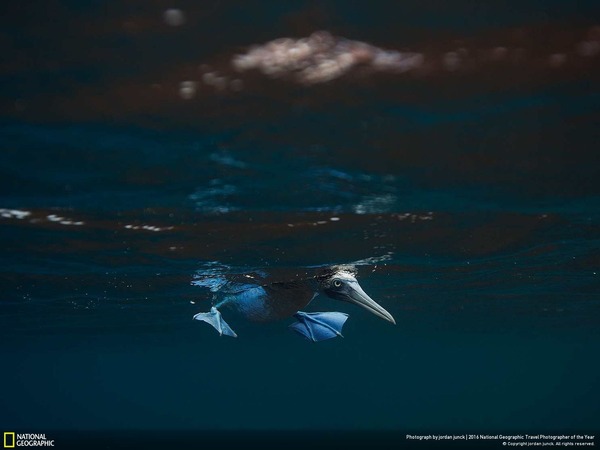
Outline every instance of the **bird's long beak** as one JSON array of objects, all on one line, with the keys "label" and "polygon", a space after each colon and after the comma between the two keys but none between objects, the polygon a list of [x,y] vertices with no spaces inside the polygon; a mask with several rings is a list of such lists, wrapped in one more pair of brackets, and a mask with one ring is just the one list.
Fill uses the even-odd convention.
[{"label": "bird's long beak", "polygon": [[391,314],[366,294],[357,281],[348,282],[349,291],[347,294],[347,301],[358,305],[366,309],[372,313],[394,324],[396,324],[395,320]]}]

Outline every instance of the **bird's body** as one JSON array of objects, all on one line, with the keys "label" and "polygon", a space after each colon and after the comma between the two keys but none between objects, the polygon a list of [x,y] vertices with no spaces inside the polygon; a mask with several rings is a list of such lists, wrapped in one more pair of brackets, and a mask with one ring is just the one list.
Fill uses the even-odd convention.
[{"label": "bird's body", "polygon": [[307,306],[316,294],[309,282],[275,283],[263,285],[245,285],[237,293],[225,293],[222,300],[217,303],[218,307],[223,306],[234,310],[250,320],[257,321],[270,321],[292,316],[297,311]]},{"label": "bird's body", "polygon": [[234,310],[249,320],[258,321],[269,321],[294,316],[300,321],[293,324],[292,329],[313,341],[338,336],[347,315],[340,313],[313,313],[309,315],[299,312],[310,303],[317,294],[322,293],[332,298],[356,303],[388,321],[395,323],[393,317],[366,294],[358,284],[355,277],[356,273],[354,266],[331,266],[310,271],[305,270],[282,279],[262,272],[223,275],[212,273],[197,279],[194,284],[211,288],[214,294],[211,312],[195,314],[194,318],[209,323],[222,334],[236,336],[221,317],[220,310],[226,308]]}]

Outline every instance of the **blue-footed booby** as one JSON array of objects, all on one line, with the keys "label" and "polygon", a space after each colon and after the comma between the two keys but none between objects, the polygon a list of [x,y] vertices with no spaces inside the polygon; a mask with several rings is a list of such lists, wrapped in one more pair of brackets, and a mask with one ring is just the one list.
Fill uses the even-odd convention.
[{"label": "blue-footed booby", "polygon": [[357,269],[352,265],[335,265],[317,269],[312,273],[298,273],[284,280],[280,280],[263,272],[254,272],[224,276],[210,272],[199,277],[193,284],[211,288],[214,294],[211,311],[196,314],[193,318],[211,324],[221,335],[238,336],[222,317],[220,310],[224,308],[235,310],[247,319],[255,321],[270,321],[293,316],[298,320],[289,327],[307,339],[315,342],[339,336],[348,315],[340,312],[315,312],[307,313],[299,310],[306,307],[318,294],[323,294],[333,299],[353,303],[362,307],[381,318],[395,324],[393,316],[365,293],[356,279]]}]

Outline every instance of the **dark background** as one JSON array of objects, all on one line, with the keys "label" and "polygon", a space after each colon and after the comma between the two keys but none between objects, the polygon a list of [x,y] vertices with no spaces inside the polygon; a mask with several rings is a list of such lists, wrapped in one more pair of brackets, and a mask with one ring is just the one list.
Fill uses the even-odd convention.
[{"label": "dark background", "polygon": [[[599,429],[600,369],[598,363],[600,162],[598,156],[600,55],[583,58],[576,50],[580,41],[598,41],[599,2],[522,1],[518,2],[218,2],[120,1],[3,2],[1,12],[0,50],[0,287],[0,428],[56,436],[56,445],[154,445],[177,438],[179,447],[212,445],[221,438],[277,443],[317,437],[321,445],[407,445],[403,434],[585,432]],[[284,273],[315,264],[344,263],[384,255],[389,259],[359,268],[360,285],[397,318],[396,328],[354,307],[319,298],[310,309],[347,311],[351,316],[342,338],[312,346],[286,331],[288,322],[258,325],[227,317],[240,338],[222,338],[190,317],[209,307],[210,293],[189,284],[211,261],[237,270],[276,269]],[[502,66],[475,59],[456,72],[437,67],[427,74],[355,74],[307,88],[288,80],[272,80],[257,73],[235,74],[229,64],[230,56],[278,37],[304,37],[317,30],[391,49],[417,51],[434,61],[458,46],[475,53],[499,46],[526,50],[526,58]],[[201,84],[207,69],[243,79],[244,90],[220,92]],[[177,28],[164,23],[163,14],[167,8],[181,8],[187,21]],[[179,93],[181,81],[197,81],[195,98],[184,100]],[[560,68],[547,63],[552,54],[567,55]],[[21,219],[10,210],[30,213]]]}]

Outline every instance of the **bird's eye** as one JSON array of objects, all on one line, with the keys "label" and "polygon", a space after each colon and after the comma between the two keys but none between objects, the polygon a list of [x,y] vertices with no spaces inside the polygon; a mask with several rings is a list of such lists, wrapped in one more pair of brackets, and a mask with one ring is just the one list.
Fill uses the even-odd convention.
[{"label": "bird's eye", "polygon": [[337,288],[341,287],[342,283],[340,280],[337,279],[333,281],[333,285]]}]

